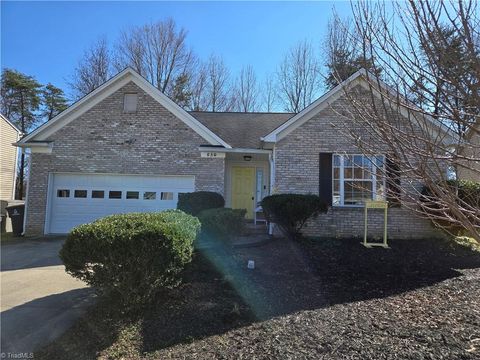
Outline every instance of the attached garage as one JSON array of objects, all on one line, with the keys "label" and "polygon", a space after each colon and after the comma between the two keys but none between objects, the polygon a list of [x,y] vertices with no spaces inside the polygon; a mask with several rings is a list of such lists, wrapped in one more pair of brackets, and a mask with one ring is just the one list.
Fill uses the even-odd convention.
[{"label": "attached garage", "polygon": [[73,227],[112,214],[135,212],[153,212],[176,208],[179,193],[190,192],[194,191],[195,176],[155,176],[133,175],[67,174],[50,174],[45,233],[59,234],[68,233]]}]

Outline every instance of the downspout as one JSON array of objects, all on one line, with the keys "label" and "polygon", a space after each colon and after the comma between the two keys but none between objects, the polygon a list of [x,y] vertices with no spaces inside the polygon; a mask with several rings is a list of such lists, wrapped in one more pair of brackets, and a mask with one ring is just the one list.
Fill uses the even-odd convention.
[{"label": "downspout", "polygon": [[[269,195],[272,195],[274,191],[275,187],[275,144],[272,150],[272,151],[269,155],[270,175],[270,188]],[[269,235],[273,235],[273,229],[274,225],[271,223],[269,223],[269,227],[268,232]]]},{"label": "downspout", "polygon": [[275,183],[275,146],[270,153],[269,155],[270,175],[270,184],[269,195],[272,195],[274,191]]},{"label": "downspout", "polygon": [[[28,205],[28,201],[30,189],[31,170],[32,160],[32,153],[30,150],[30,157],[28,163],[28,170],[27,185],[27,189],[25,197],[24,220],[23,218],[23,231],[21,235],[24,236],[26,232],[27,217]],[[22,147],[20,147],[22,153],[26,150]]]},{"label": "downspout", "polygon": [[[15,156],[14,174],[13,185],[12,198],[14,201],[16,196],[17,176],[19,159],[19,153],[20,155],[19,149],[20,148],[16,147]],[[17,143],[20,139],[22,134],[18,132],[17,131],[17,136],[16,141]]]}]

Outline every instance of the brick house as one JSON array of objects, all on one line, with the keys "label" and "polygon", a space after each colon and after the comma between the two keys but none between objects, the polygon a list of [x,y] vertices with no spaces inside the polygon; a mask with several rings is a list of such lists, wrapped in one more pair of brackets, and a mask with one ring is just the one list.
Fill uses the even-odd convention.
[{"label": "brick house", "polygon": [[[387,162],[385,154],[367,157],[359,151],[348,137],[330,124],[335,123],[346,125],[334,109],[350,106],[343,96],[345,86],[362,86],[364,73],[360,71],[297,114],[279,113],[231,113],[187,112],[174,103],[133,70],[126,69],[18,142],[18,146],[27,148],[31,151],[25,225],[26,233],[66,233],[74,226],[108,214],[137,211],[157,211],[175,207],[179,193],[200,190],[216,191],[224,195],[228,207],[247,209],[247,217],[252,218],[257,204],[263,197],[273,192],[317,193],[331,205],[329,212],[310,222],[306,230],[311,235],[341,237],[361,235],[363,230],[362,202],[366,199],[384,199],[389,181],[382,175],[353,175],[359,165],[374,162],[383,168]],[[389,237],[414,238],[438,235],[426,220],[418,218],[410,211],[400,206],[389,210]],[[371,221],[374,225],[384,220],[373,213]],[[363,184],[360,190],[351,184],[359,180]]]}]

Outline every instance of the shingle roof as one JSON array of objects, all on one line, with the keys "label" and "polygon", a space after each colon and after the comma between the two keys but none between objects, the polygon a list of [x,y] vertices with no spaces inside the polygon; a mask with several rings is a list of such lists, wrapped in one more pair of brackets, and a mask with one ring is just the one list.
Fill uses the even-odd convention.
[{"label": "shingle roof", "polygon": [[266,135],[285,122],[295,114],[291,113],[252,113],[230,112],[196,112],[192,111],[190,114],[231,146],[235,148],[261,148],[261,142],[260,138]]}]

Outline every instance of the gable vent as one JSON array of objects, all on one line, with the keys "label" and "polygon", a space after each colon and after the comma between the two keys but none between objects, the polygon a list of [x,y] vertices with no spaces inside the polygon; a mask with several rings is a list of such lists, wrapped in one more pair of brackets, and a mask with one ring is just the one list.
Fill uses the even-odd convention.
[{"label": "gable vent", "polygon": [[128,93],[124,94],[124,110],[123,108],[124,113],[134,113],[137,111],[138,99],[138,94],[134,93]]}]

